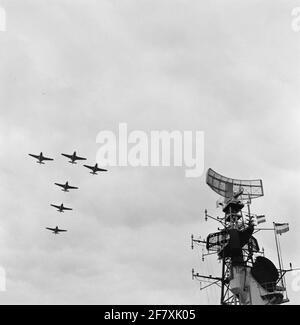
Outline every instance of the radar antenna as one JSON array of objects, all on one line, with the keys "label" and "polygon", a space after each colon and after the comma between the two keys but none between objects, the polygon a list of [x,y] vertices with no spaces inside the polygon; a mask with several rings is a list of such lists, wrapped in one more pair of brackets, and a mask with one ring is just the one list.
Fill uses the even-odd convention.
[{"label": "radar antenna", "polygon": [[[258,179],[254,180],[242,180],[225,177],[210,168],[207,172],[206,178],[206,182],[209,187],[224,198],[224,203],[222,206],[224,214],[224,218],[216,217],[212,217],[205,208],[204,217],[205,221],[212,220],[217,221],[222,227],[218,228],[218,232],[210,233],[205,240],[191,236],[191,247],[194,248],[194,244],[199,245],[206,248],[207,253],[201,252],[202,262],[206,256],[217,254],[218,258],[222,263],[222,271],[221,276],[201,275],[193,270],[192,275],[193,279],[209,283],[206,287],[216,284],[221,287],[221,295],[220,302],[222,305],[233,304],[280,304],[288,301],[286,290],[285,281],[283,277],[286,272],[291,270],[284,270],[280,262],[278,270],[273,263],[265,257],[265,253],[264,249],[260,250],[257,240],[253,235],[260,230],[274,230],[276,225],[280,233],[287,231],[287,224],[274,224],[274,228],[268,229],[256,228],[258,223],[265,222],[265,215],[253,215],[249,209],[253,199],[261,197],[264,195],[262,180]],[[246,211],[243,210],[246,204]]]}]

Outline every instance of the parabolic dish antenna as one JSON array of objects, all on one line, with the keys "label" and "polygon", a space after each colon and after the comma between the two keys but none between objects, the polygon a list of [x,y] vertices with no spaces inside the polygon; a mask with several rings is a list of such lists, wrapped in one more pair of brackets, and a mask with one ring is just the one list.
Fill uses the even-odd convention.
[{"label": "parabolic dish antenna", "polygon": [[217,173],[213,170],[210,167],[207,172],[206,182],[211,189],[220,195],[228,199],[232,198],[234,194],[239,193],[242,189],[242,194],[238,197],[242,200],[249,200],[260,197],[264,195],[263,191],[263,187],[262,180],[242,180],[229,178],[221,175]]}]

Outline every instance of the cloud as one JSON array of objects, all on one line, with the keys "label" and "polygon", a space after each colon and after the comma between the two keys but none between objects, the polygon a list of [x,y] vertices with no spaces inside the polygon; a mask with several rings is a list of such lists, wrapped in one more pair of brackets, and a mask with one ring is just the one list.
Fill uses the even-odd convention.
[{"label": "cloud", "polygon": [[[289,259],[297,261],[299,242],[296,231],[298,224],[296,216],[299,178],[299,149],[298,142],[299,114],[297,109],[299,84],[298,67],[299,36],[290,30],[290,11],[293,3],[247,1],[239,4],[233,1],[204,4],[197,1],[66,1],[2,1],[7,12],[8,26],[6,33],[0,33],[1,51],[0,55],[1,119],[0,123],[2,220],[1,227],[1,265],[7,269],[7,292],[0,294],[0,303],[97,303],[190,304],[207,303],[206,296],[198,291],[197,283],[191,281],[191,267],[198,267],[205,272],[218,273],[221,266],[216,262],[199,263],[199,253],[190,251],[190,232],[205,235],[216,230],[216,226],[203,221],[203,211],[207,207],[213,214],[217,197],[205,184],[205,178],[185,179],[183,168],[149,168],[113,167],[108,173],[94,177],[80,166],[70,166],[60,153],[77,151],[93,163],[97,152],[96,136],[100,130],[117,131],[119,122],[127,122],[129,130],[205,130],[205,164],[230,177],[243,178],[262,178],[265,185],[265,197],[253,203],[253,209],[268,215],[268,221],[291,222],[290,238],[282,238],[282,245]],[[81,187],[79,191],[66,194],[56,189],[53,183],[67,180]],[[44,166],[39,166],[26,154],[41,152],[56,158]],[[55,236],[45,231],[44,227],[57,225],[70,230],[64,236]],[[75,209],[60,216],[49,204],[63,202]],[[261,237],[267,254],[275,261],[272,237]],[[210,302],[219,303],[217,293],[213,288],[208,296]],[[291,291],[292,303],[298,302],[297,294]],[[287,240],[294,242],[293,252],[288,248]]]}]

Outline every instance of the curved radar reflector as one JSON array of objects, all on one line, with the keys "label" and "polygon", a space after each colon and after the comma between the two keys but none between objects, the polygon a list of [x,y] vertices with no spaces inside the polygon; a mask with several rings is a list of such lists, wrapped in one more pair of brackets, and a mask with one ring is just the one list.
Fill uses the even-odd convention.
[{"label": "curved radar reflector", "polygon": [[242,200],[249,200],[260,197],[264,195],[263,191],[263,187],[262,180],[242,180],[229,178],[221,175],[217,173],[213,170],[210,167],[207,172],[206,182],[211,189],[220,195],[228,199],[233,197],[235,193],[242,192],[238,197]]}]

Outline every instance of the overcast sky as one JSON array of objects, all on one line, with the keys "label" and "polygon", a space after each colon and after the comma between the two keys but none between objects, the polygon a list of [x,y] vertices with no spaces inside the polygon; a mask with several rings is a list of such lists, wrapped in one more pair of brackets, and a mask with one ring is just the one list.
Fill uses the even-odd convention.
[{"label": "overcast sky", "polygon": [[[191,269],[204,273],[220,275],[221,267],[212,256],[203,264],[199,258],[201,251],[190,250],[190,233],[204,236],[217,230],[217,223],[204,221],[203,212],[206,207],[211,214],[221,214],[214,206],[218,197],[205,183],[205,175],[199,178],[186,178],[184,168],[176,167],[147,168],[113,167],[107,173],[93,177],[79,164],[72,167],[59,153],[76,151],[94,164],[99,146],[95,138],[102,129],[117,132],[119,123],[126,122],[129,130],[188,130],[205,132],[205,171],[210,167],[229,177],[248,179],[263,178],[265,196],[253,202],[253,213],[266,214],[268,227],[274,222],[290,222],[290,232],[280,236],[284,262],[300,267],[299,209],[300,157],[299,139],[300,121],[299,101],[300,78],[299,70],[300,34],[291,29],[292,9],[300,5],[299,1],[277,0],[254,1],[144,0],[0,0],[0,6],[6,10],[7,30],[0,33],[0,136],[1,182],[0,263],[7,275],[7,291],[0,293],[0,304],[202,304],[219,302],[218,288],[200,292],[198,283],[191,280]],[[273,233],[258,235],[259,244],[265,248],[265,255],[277,263]],[[55,161],[40,166],[27,154],[41,152],[54,157]],[[67,181],[80,187],[78,192],[63,193],[52,183]],[[288,275],[288,292],[293,304],[300,303],[300,291],[293,291],[291,285],[295,277]],[[49,204],[62,202],[75,209],[60,215]],[[56,237],[43,228],[57,225],[70,231]]]}]

